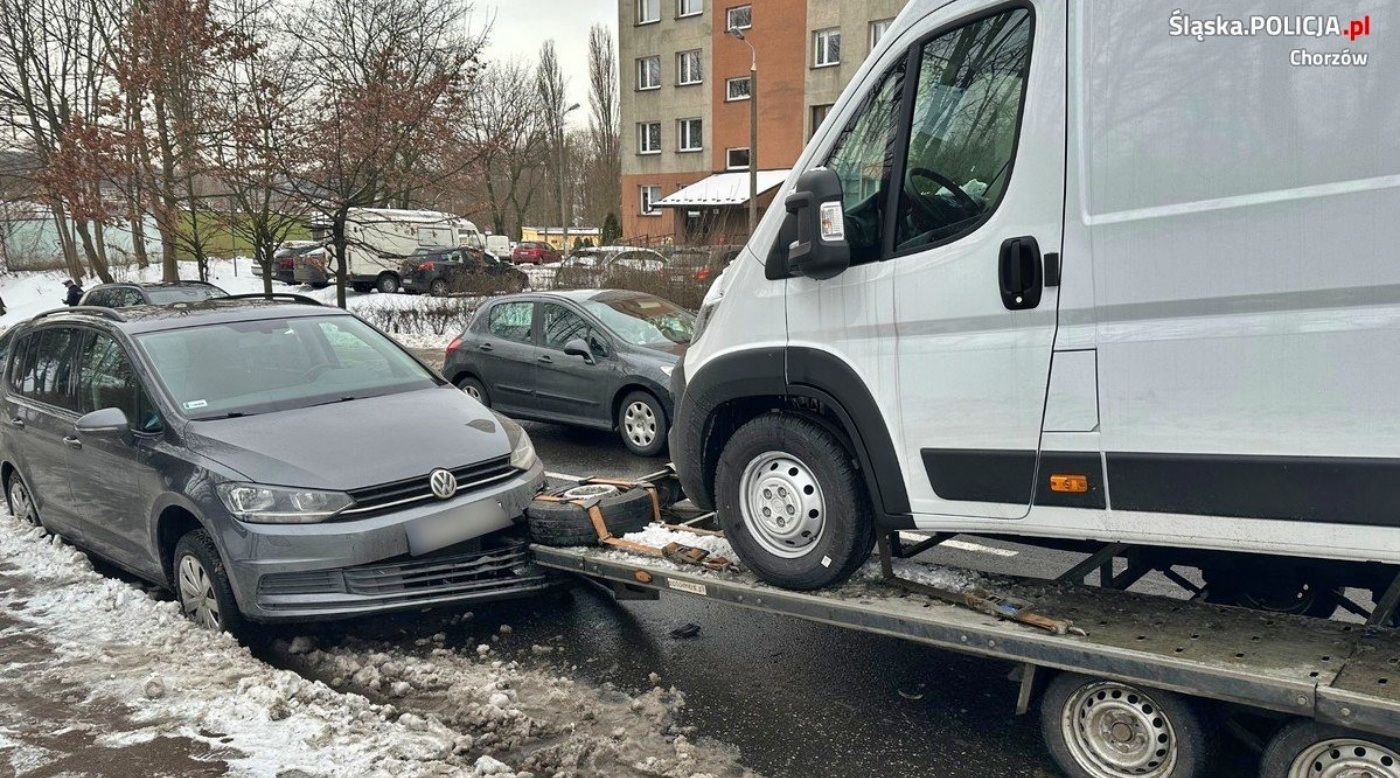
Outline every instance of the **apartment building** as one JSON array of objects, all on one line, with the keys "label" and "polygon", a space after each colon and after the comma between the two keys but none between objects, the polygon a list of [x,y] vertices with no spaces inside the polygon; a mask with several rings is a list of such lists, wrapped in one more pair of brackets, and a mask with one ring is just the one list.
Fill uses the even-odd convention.
[{"label": "apartment building", "polygon": [[[621,72],[622,166],[622,226],[626,238],[693,243],[738,242],[748,235],[749,164],[759,168],[760,207],[765,209],[812,133],[906,0],[619,0],[619,65]],[[749,76],[753,58],[748,43],[757,57],[758,150],[750,149],[750,109],[755,88]],[[734,26],[743,30],[747,43],[727,34]]]}]

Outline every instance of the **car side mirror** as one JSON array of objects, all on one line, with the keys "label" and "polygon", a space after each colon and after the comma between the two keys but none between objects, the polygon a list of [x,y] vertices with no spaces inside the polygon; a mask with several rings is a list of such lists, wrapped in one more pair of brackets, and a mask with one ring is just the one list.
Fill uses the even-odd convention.
[{"label": "car side mirror", "polygon": [[[780,257],[785,254],[786,268],[774,267],[778,258],[770,255],[766,276],[770,278],[801,275],[818,280],[832,279],[850,266],[850,247],[846,240],[842,187],[838,174],[827,168],[814,168],[799,176],[794,192],[784,200],[787,214],[779,234],[779,242],[773,252]],[[782,275],[777,275],[777,270],[786,270]]]},{"label": "car side mirror", "polygon": [[124,411],[119,408],[111,407],[91,412],[79,418],[75,425],[76,430],[83,435],[98,436],[111,436],[124,434],[130,430],[130,423]]},{"label": "car side mirror", "polygon": [[564,353],[568,356],[573,356],[582,357],[586,363],[593,364],[594,360],[592,352],[586,341],[576,338],[567,342],[564,347]]}]

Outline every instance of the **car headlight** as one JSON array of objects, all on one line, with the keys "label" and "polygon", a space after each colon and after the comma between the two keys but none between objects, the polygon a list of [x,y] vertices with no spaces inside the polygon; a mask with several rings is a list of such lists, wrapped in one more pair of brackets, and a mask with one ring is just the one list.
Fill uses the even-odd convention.
[{"label": "car headlight", "polygon": [[496,418],[501,425],[511,446],[511,452],[510,465],[521,470],[529,470],[539,461],[532,442],[527,433],[519,424],[497,413]]},{"label": "car headlight", "polygon": [[235,517],[245,522],[275,524],[301,524],[322,522],[334,516],[352,505],[354,500],[346,493],[268,486],[244,483],[226,483],[217,485],[217,491],[224,504]]}]

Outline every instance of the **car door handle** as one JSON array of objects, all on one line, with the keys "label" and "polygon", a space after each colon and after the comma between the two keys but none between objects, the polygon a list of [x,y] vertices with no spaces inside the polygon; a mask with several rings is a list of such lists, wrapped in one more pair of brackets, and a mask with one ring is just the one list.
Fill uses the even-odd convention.
[{"label": "car door handle", "polygon": [[14,427],[23,430],[26,426],[26,422],[22,418],[16,417],[11,418],[9,423]]},{"label": "car door handle", "polygon": [[493,346],[489,343],[482,343],[478,348],[482,351],[488,352],[493,351]]},{"label": "car door handle", "polygon": [[552,364],[553,362],[552,358],[547,355],[543,355],[538,358],[538,362],[545,364]]},{"label": "car door handle", "polygon": [[82,440],[74,436],[68,436],[63,438],[64,445],[70,448],[77,449],[81,449],[83,446]]}]

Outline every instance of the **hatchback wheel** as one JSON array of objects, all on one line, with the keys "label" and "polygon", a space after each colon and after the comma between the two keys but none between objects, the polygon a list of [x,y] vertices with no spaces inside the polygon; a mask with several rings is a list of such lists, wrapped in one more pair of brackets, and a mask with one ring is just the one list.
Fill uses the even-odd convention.
[{"label": "hatchback wheel", "polygon": [[177,542],[173,562],[173,574],[176,593],[183,613],[201,627],[217,631],[225,631],[239,637],[245,624],[236,602],[222,561],[208,533],[202,529],[189,532]]},{"label": "hatchback wheel", "polygon": [[8,489],[8,495],[9,507],[14,517],[28,524],[35,526],[42,526],[33,498],[19,473],[15,472],[11,477]]},{"label": "hatchback wheel", "polygon": [[631,452],[640,456],[657,456],[666,446],[667,421],[663,410],[656,398],[646,392],[636,391],[625,397],[620,407],[619,430],[624,443]]},{"label": "hatchback wheel", "polygon": [[483,383],[475,378],[470,376],[466,376],[459,379],[456,383],[457,387],[466,394],[488,408],[490,407],[490,397]]},{"label": "hatchback wheel", "polygon": [[446,296],[448,292],[448,285],[444,279],[436,279],[428,286],[428,293],[433,296]]}]

